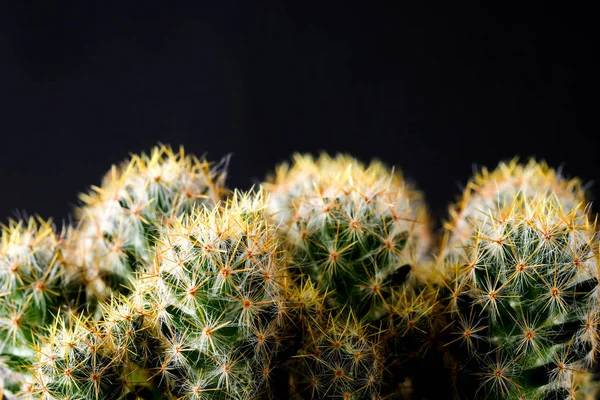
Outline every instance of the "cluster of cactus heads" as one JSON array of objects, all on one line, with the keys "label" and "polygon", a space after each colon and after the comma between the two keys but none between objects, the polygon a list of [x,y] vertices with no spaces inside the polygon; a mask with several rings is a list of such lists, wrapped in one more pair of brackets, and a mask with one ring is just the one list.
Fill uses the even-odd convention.
[{"label": "cluster of cactus heads", "polygon": [[0,255],[0,398],[49,399],[432,399],[557,399],[588,400],[597,397],[600,385],[592,373],[600,351],[600,256],[596,222],[579,179],[568,179],[545,164],[534,161],[501,163],[493,172],[484,169],[469,182],[459,202],[450,207],[450,216],[436,240],[423,195],[397,171],[375,160],[367,165],[347,155],[295,155],[291,164],[282,163],[260,188],[246,192],[225,190],[226,161],[213,164],[162,145],[113,167],[100,185],[82,197],[74,225],[60,228],[41,218],[10,222],[2,228]]}]

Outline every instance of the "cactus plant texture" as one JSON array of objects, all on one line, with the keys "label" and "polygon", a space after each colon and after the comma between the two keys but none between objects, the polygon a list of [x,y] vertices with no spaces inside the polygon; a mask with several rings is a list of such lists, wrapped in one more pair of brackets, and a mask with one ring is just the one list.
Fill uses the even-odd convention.
[{"label": "cactus plant texture", "polygon": [[106,299],[112,290],[121,291],[129,282],[135,272],[151,262],[153,257],[153,244],[159,228],[169,220],[188,212],[194,207],[201,204],[213,205],[223,198],[226,160],[212,167],[206,160],[186,155],[182,147],[178,152],[162,145],[153,148],[150,154],[134,155],[118,167],[114,165],[99,187],[93,186],[91,193],[80,195],[85,205],[77,210],[76,214],[79,220],[76,251],[70,256],[75,264],[79,265],[88,284],[89,295],[100,300]]},{"label": "cactus plant texture", "polygon": [[57,234],[51,222],[40,218],[30,218],[26,221],[11,221],[3,227],[0,248],[0,355],[2,359],[0,366],[0,385],[11,392],[17,391],[27,373],[27,368],[35,361],[35,352],[33,348],[48,327],[52,325],[55,317],[65,311],[78,308],[84,300],[80,287],[81,283],[77,271],[70,268],[64,261],[63,254],[69,245],[70,230],[66,228]]},{"label": "cactus plant texture", "polygon": [[285,163],[277,169],[276,176],[265,185],[270,194],[269,212],[281,225],[279,234],[292,256],[292,263],[297,275],[308,276],[322,292],[330,293],[329,299],[339,308],[347,305],[353,309],[358,318],[375,320],[383,316],[387,308],[386,300],[395,288],[413,285],[415,272],[421,265],[417,262],[426,255],[431,242],[428,216],[420,193],[407,184],[399,173],[394,173],[379,162],[373,162],[367,166],[348,156],[340,155],[334,158],[324,154],[315,159],[310,156],[295,155],[292,167]]},{"label": "cactus plant texture", "polygon": [[[587,213],[578,208],[565,208],[561,198],[552,193],[535,196],[515,196],[510,203],[499,204],[484,217],[472,220],[472,235],[457,252],[457,256],[447,258],[448,307],[453,320],[451,345],[457,346],[470,356],[459,374],[459,388],[468,391],[468,385],[460,380],[471,373],[480,377],[480,386],[474,395],[488,399],[535,399],[568,398],[577,388],[577,373],[588,370],[595,359],[599,346],[599,285],[598,246],[594,224]],[[474,394],[461,393],[469,398]]]}]

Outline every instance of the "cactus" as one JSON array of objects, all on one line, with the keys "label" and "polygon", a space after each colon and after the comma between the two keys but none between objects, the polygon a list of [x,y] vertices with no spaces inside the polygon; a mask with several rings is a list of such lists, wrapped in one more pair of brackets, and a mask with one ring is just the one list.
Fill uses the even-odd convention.
[{"label": "cactus", "polygon": [[106,346],[106,336],[93,320],[75,317],[71,315],[64,318],[57,318],[46,340],[37,350],[37,360],[31,368],[32,379],[28,381],[20,395],[26,399],[60,400],[75,399],[88,399],[101,400],[122,399],[124,385],[120,383],[127,378],[121,375],[122,369],[110,348]]},{"label": "cactus", "polygon": [[[511,203],[497,204],[485,217],[471,220],[473,234],[460,249],[455,249],[456,256],[446,258],[448,298],[448,308],[454,322],[450,332],[455,338],[448,344],[457,348],[456,354],[465,354],[457,379],[459,386],[467,397],[476,396],[488,399],[526,399],[567,398],[573,387],[575,371],[587,371],[595,359],[599,346],[598,313],[599,283],[595,227],[586,212],[578,208],[566,209],[561,198],[552,193],[536,196],[515,196]],[[475,375],[480,377],[478,384],[468,384],[469,378]]]},{"label": "cactus", "polygon": [[27,369],[35,360],[34,347],[52,324],[56,315],[69,310],[74,311],[82,303],[83,297],[80,292],[81,278],[64,261],[63,254],[70,241],[70,230],[66,228],[58,235],[50,221],[39,218],[30,218],[26,221],[9,221],[8,225],[3,226],[0,247],[0,353],[2,360],[0,364],[0,387],[4,387],[9,395],[20,389],[20,385],[27,375]]},{"label": "cactus", "polygon": [[280,327],[285,318],[282,300],[283,254],[279,247],[274,226],[266,219],[265,204],[262,192],[252,195],[236,194],[223,208],[199,209],[175,220],[167,227],[157,243],[156,261],[146,272],[145,281],[154,289],[146,298],[154,337],[159,344],[155,359],[155,378],[168,395],[175,398],[222,398],[245,399],[268,396],[276,355],[282,342]]},{"label": "cactus", "polygon": [[334,317],[330,314],[327,318],[308,322],[302,346],[296,357],[299,365],[293,370],[291,377],[292,399],[377,399],[382,397],[384,357],[380,331],[356,319],[354,313],[350,312]]},{"label": "cactus", "polygon": [[[419,286],[415,294],[404,292],[395,294],[391,301],[391,309],[381,324],[382,340],[385,346],[385,360],[386,364],[384,380],[390,383],[386,389],[389,398],[410,399],[449,398],[452,392],[451,378],[450,374],[446,369],[446,359],[448,355],[444,345],[445,331],[447,324],[437,282]],[[436,376],[436,385],[431,385],[431,376]]]},{"label": "cactus", "polygon": [[419,267],[418,261],[425,256],[431,241],[428,227],[428,218],[420,193],[411,188],[398,173],[394,173],[378,162],[373,162],[367,167],[351,157],[340,155],[335,158],[323,155],[316,160],[309,156],[296,155],[292,167],[284,164],[279,167],[275,176],[265,186],[270,193],[269,212],[282,225],[278,233],[291,253],[296,275],[308,276],[322,292],[331,293],[328,297],[334,304],[334,308],[349,306],[360,319],[376,320],[386,314],[386,300],[394,289],[404,286],[410,287],[414,282],[412,271]]},{"label": "cactus", "polygon": [[154,147],[150,154],[135,155],[119,167],[114,166],[104,179],[100,188],[93,185],[91,193],[81,195],[84,206],[79,208],[76,213],[79,221],[76,251],[69,256],[74,264],[79,265],[88,284],[88,296],[103,301],[114,290],[124,292],[134,273],[150,263],[153,257],[153,243],[159,229],[168,219],[180,216],[200,204],[213,205],[223,197],[226,160],[212,168],[207,161],[185,154],[182,147],[178,153],[165,145]]},{"label": "cactus", "polygon": [[539,162],[533,159],[525,164],[519,163],[516,158],[507,163],[502,162],[491,172],[485,167],[469,181],[459,201],[450,208],[450,220],[445,224],[446,230],[453,233],[448,237],[449,243],[442,248],[447,252],[451,252],[457,249],[472,237],[474,228],[473,220],[480,220],[486,218],[488,211],[505,208],[512,203],[515,197],[529,197],[546,194],[555,194],[559,199],[563,207],[568,210],[578,208],[586,203],[586,194],[579,179],[575,178],[569,179],[562,176],[561,172],[549,167],[545,162]]}]

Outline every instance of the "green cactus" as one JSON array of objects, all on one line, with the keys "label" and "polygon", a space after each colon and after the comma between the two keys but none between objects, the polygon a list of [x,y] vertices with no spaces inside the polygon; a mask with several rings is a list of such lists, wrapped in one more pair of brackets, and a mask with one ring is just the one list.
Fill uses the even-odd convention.
[{"label": "green cactus", "polygon": [[298,364],[291,372],[291,398],[296,399],[378,399],[382,397],[382,391],[385,360],[380,331],[356,319],[353,312],[334,317],[329,314],[329,318],[308,321],[307,325],[308,329],[305,333],[301,348],[296,356]]},{"label": "green cactus", "polygon": [[414,276],[419,274],[419,261],[425,256],[431,243],[428,218],[420,193],[412,189],[401,177],[375,161],[366,167],[351,157],[339,155],[336,159],[323,155],[316,160],[309,156],[296,155],[292,168],[285,164],[279,167],[276,176],[265,186],[270,193],[269,212],[281,225],[279,234],[291,253],[296,275],[308,276],[322,292],[330,293],[329,298],[337,308],[348,306],[362,319],[375,320],[383,316],[388,306],[386,302],[392,291],[403,286],[409,289],[414,285]]},{"label": "green cactus", "polygon": [[274,226],[266,218],[264,198],[260,192],[253,195],[242,195],[238,193],[222,208],[198,210],[189,215],[177,219],[167,228],[157,243],[156,261],[146,272],[146,284],[153,288],[146,298],[153,328],[151,332],[159,345],[155,359],[155,379],[170,397],[197,399],[248,399],[263,396],[268,397],[276,356],[282,343],[281,326],[285,319],[282,284],[283,274],[283,254],[279,247]]},{"label": "green cactus", "polygon": [[[515,196],[512,202],[489,211],[487,217],[472,220],[474,232],[464,245],[457,249],[446,260],[448,297],[448,309],[454,322],[450,332],[454,337],[448,345],[456,347],[455,354],[464,354],[463,364],[457,371],[458,386],[467,398],[476,397],[491,399],[535,399],[568,398],[576,391],[576,371],[587,371],[594,361],[599,348],[599,273],[597,240],[594,226],[584,209],[564,209],[560,198],[552,194],[536,196]],[[479,382],[469,384],[470,378],[479,376]]]},{"label": "green cactus", "polygon": [[122,382],[127,379],[122,373],[118,359],[106,344],[106,336],[94,321],[71,316],[66,318],[57,318],[45,342],[37,348],[37,360],[31,368],[32,379],[28,380],[20,394],[23,399],[66,400],[82,399],[88,400],[115,400],[123,398],[123,390],[125,386]]},{"label": "green cactus", "polygon": [[92,192],[80,196],[85,205],[77,210],[78,223],[76,248],[69,255],[70,261],[82,269],[82,275],[87,280],[88,295],[101,301],[107,298],[112,291],[125,292],[134,273],[150,263],[154,257],[153,244],[159,228],[173,218],[188,212],[194,207],[202,204],[213,205],[221,199],[225,191],[223,187],[225,176],[226,161],[211,167],[207,161],[185,154],[182,147],[178,153],[163,145],[153,148],[151,154],[135,155],[119,167],[114,166],[104,179],[100,187],[92,187]]},{"label": "green cactus", "polygon": [[67,227],[57,235],[51,222],[37,218],[31,218],[27,221],[9,221],[8,225],[3,226],[0,247],[0,358],[0,386],[6,389],[5,396],[18,391],[27,374],[27,369],[35,361],[35,346],[53,323],[55,316],[67,311],[74,311],[80,306],[84,299],[80,289],[81,280],[76,271],[69,268],[64,261],[63,254],[70,240],[70,231]]}]

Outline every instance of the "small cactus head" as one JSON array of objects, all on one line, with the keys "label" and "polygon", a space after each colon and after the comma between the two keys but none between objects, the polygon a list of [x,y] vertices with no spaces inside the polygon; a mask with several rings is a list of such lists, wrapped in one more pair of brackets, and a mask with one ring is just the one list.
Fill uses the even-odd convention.
[{"label": "small cactus head", "polygon": [[70,318],[57,318],[47,337],[36,350],[37,360],[30,369],[32,379],[25,383],[21,394],[22,398],[61,399],[122,399],[124,377],[118,361],[106,345],[106,337],[97,324],[88,319],[70,316]]},{"label": "small cactus head", "polygon": [[84,298],[77,271],[72,270],[65,261],[63,254],[69,245],[70,229],[63,229],[59,235],[50,221],[39,218],[30,218],[22,221],[11,221],[2,227],[0,247],[0,356],[3,360],[0,367],[0,380],[5,380],[4,385],[11,385],[9,376],[22,378],[35,358],[35,353],[32,347],[46,334],[46,329],[51,326],[55,317],[65,312],[78,310]]},{"label": "small cactus head", "polygon": [[349,312],[335,316],[329,315],[327,319],[318,321],[311,320],[302,342],[302,347],[295,357],[296,361],[293,365],[291,375],[292,399],[370,399],[381,398],[382,393],[384,366],[383,348],[379,331],[368,324],[357,319],[353,313]]}]

